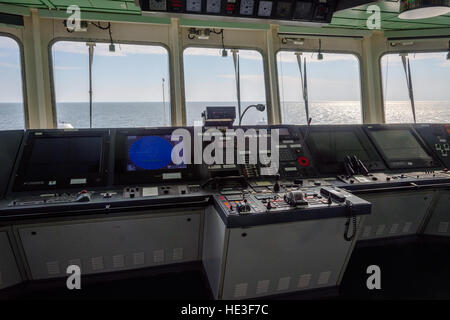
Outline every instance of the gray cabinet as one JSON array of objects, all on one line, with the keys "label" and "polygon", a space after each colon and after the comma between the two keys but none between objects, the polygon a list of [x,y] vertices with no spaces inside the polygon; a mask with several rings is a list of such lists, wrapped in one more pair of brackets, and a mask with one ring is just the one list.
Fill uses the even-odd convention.
[{"label": "gray cabinet", "polygon": [[83,274],[99,273],[170,264],[199,260],[199,234],[201,219],[201,211],[188,214],[168,215],[155,217],[150,215],[115,220],[78,221],[41,225],[29,225],[19,227],[19,233],[33,280],[66,276],[66,269],[68,265],[79,265]]}]

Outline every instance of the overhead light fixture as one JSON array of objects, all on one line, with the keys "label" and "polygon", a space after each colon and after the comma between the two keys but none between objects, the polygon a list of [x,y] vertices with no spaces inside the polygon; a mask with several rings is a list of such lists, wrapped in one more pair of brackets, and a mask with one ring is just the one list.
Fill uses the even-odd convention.
[{"label": "overhead light fixture", "polygon": [[424,19],[428,18],[435,17],[446,14],[450,12],[450,0],[401,0],[400,6],[400,10],[399,19]]}]

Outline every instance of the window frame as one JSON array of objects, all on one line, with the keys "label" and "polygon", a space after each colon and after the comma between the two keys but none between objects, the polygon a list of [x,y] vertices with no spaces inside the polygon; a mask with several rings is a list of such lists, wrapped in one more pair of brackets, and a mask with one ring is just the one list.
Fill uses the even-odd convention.
[{"label": "window frame", "polygon": [[[106,39],[85,38],[57,37],[51,40],[48,45],[49,66],[50,72],[51,102],[52,108],[53,128],[57,128],[58,122],[56,106],[56,95],[54,78],[54,70],[52,50],[53,45],[57,43],[62,41],[79,42],[90,42],[107,44],[111,41]],[[173,77],[171,65],[171,52],[169,46],[164,43],[157,42],[139,41],[130,41],[114,40],[114,44],[135,45],[159,46],[164,48],[167,52],[168,65],[169,85],[168,91],[170,96],[170,124],[172,127],[174,120],[174,108],[172,96],[172,81]],[[100,128],[91,128],[94,129],[102,129]],[[158,126],[161,127],[162,125]]]},{"label": "window frame", "polygon": [[[273,119],[273,107],[270,101],[271,94],[269,89],[270,87],[270,82],[268,74],[268,60],[264,50],[260,48],[255,47],[239,46],[232,46],[228,45],[224,47],[227,50],[231,50],[235,49],[240,50],[250,50],[258,52],[261,56],[263,65],[263,71],[265,94],[265,103],[267,114],[267,125],[272,125],[274,120]],[[183,94],[182,98],[184,106],[183,109],[183,122],[185,126],[187,123],[186,96],[185,83],[184,62],[184,58],[185,50],[192,48],[215,49],[220,50],[224,48],[219,45],[211,45],[189,44],[184,46],[181,53],[182,53],[181,62],[182,60],[181,71],[181,76],[183,80]]]},{"label": "window frame", "polygon": [[[413,50],[415,51],[407,50],[403,50],[385,51],[381,54],[378,60],[378,67],[380,79],[381,96],[382,102],[382,106],[383,124],[390,124],[386,122],[386,115],[385,94],[383,84],[383,80],[382,59],[387,55],[391,54],[395,54],[399,55],[403,53],[411,54],[422,53],[443,53],[448,52],[448,49],[433,49],[429,50],[425,49],[426,50]],[[419,120],[418,123],[422,123]],[[394,123],[389,123],[392,124],[396,124]]]},{"label": "window frame", "polygon": [[[360,110],[361,112],[361,125],[366,123],[365,117],[366,113],[364,109],[365,91],[363,85],[364,72],[363,67],[361,54],[357,52],[352,51],[338,50],[321,50],[321,53],[328,54],[326,53],[335,54],[348,54],[352,55],[356,58],[358,62],[359,72],[360,100],[361,106]],[[280,52],[291,52],[314,53],[318,53],[318,49],[306,49],[304,50],[292,48],[281,48],[275,52],[276,75],[278,90],[278,96],[280,120],[281,124],[283,124],[283,116],[282,112],[281,103],[280,84],[279,79],[278,61],[277,57]],[[328,126],[337,125],[341,124],[319,124],[322,125]],[[347,124],[350,125],[358,125],[356,124]]]},{"label": "window frame", "polygon": [[[24,128],[25,130],[30,128],[29,117],[29,110],[28,105],[26,79],[25,64],[24,49],[23,44],[20,38],[12,34],[0,31],[0,36],[7,37],[11,39],[17,43],[19,50],[20,72],[21,76],[22,88],[22,97],[24,117]],[[17,130],[22,130],[21,128]]]}]

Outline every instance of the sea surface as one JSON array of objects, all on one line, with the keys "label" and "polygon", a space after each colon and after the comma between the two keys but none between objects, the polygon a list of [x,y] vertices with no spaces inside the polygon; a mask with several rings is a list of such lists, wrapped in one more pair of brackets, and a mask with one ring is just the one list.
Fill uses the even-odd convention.
[{"label": "sea surface", "polygon": [[[93,106],[93,127],[141,127],[164,126],[170,125],[170,118],[169,103],[155,102],[95,102]],[[333,102],[328,101],[324,102],[311,102],[309,107],[312,124],[355,124],[362,123],[361,106],[360,101],[339,101]],[[57,103],[57,110],[58,124],[69,124],[76,128],[89,128],[89,103],[85,102],[75,103]],[[438,122],[443,123],[450,123],[450,101],[416,101],[416,108],[417,122],[424,123]],[[24,127],[24,118],[23,105],[19,103],[0,103],[0,130],[20,129]],[[386,105],[386,123],[409,123],[414,122],[409,101],[388,101]],[[306,124],[306,118],[303,102],[286,102],[281,104],[283,122],[287,124]],[[195,120],[201,120],[201,114],[206,106],[235,106],[233,102],[223,102],[219,103],[209,102],[187,102],[187,124],[192,126]],[[249,109],[243,120],[243,124],[267,124],[267,113]],[[242,110],[247,105],[263,102],[242,102]]]}]

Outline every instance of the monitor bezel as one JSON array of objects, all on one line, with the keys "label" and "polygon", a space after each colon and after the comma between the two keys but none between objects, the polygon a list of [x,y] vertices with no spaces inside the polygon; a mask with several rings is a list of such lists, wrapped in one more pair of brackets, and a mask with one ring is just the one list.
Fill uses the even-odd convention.
[{"label": "monitor bezel", "polygon": [[[386,167],[381,156],[361,129],[360,126],[346,125],[323,126],[316,125],[318,126],[308,126],[302,127],[302,134],[304,139],[308,130],[309,130],[308,137],[311,133],[318,132],[352,132],[358,140],[366,153],[367,153],[371,161],[362,161],[369,171],[378,171],[386,169]],[[319,174],[326,175],[343,173],[346,169],[339,163],[324,165],[319,162],[316,155],[317,148],[312,148],[311,138],[307,137],[305,143],[312,157],[315,166]],[[326,170],[322,169],[325,165],[329,169]]]},{"label": "monitor bezel", "polygon": [[[94,129],[81,129],[69,130],[50,129],[46,130],[33,130],[27,131],[24,140],[24,145],[14,179],[12,192],[36,191],[62,189],[80,189],[84,188],[105,186],[107,182],[107,177],[108,169],[107,162],[109,157],[110,139],[110,130]],[[29,164],[35,141],[39,139],[66,138],[72,137],[101,137],[101,153],[99,167],[99,172],[88,174],[86,177],[86,183],[78,183],[74,184],[70,181],[76,177],[60,176],[44,180],[42,184],[30,185],[25,183],[27,179],[25,175],[25,169]],[[54,186],[49,184],[50,181],[55,181],[55,178],[57,182]]]},{"label": "monitor bezel", "polygon": [[[172,127],[168,128],[160,128],[144,129],[140,128],[134,129],[120,129],[116,130],[114,164],[115,163],[114,185],[122,185],[154,183],[163,182],[167,183],[194,180],[196,176],[196,171],[191,158],[191,164],[187,164],[186,168],[149,170],[126,171],[127,157],[127,136],[162,136],[171,135],[173,131],[180,128]],[[163,174],[174,173],[178,172],[180,173],[180,178],[168,179],[164,179]],[[193,130],[183,127],[183,129],[187,129],[191,134],[191,143],[193,143]]]},{"label": "monitor bezel", "polygon": [[[390,170],[404,169],[416,169],[425,168],[427,169],[440,167],[440,161],[436,157],[434,153],[430,150],[426,144],[412,126],[408,125],[391,125],[387,126],[383,125],[367,125],[363,127],[368,137],[380,154]],[[411,135],[415,138],[417,142],[433,161],[431,164],[425,160],[417,158],[390,160],[384,151],[381,145],[377,142],[375,138],[372,134],[372,131],[391,131],[393,130],[404,130],[409,131]]]}]

